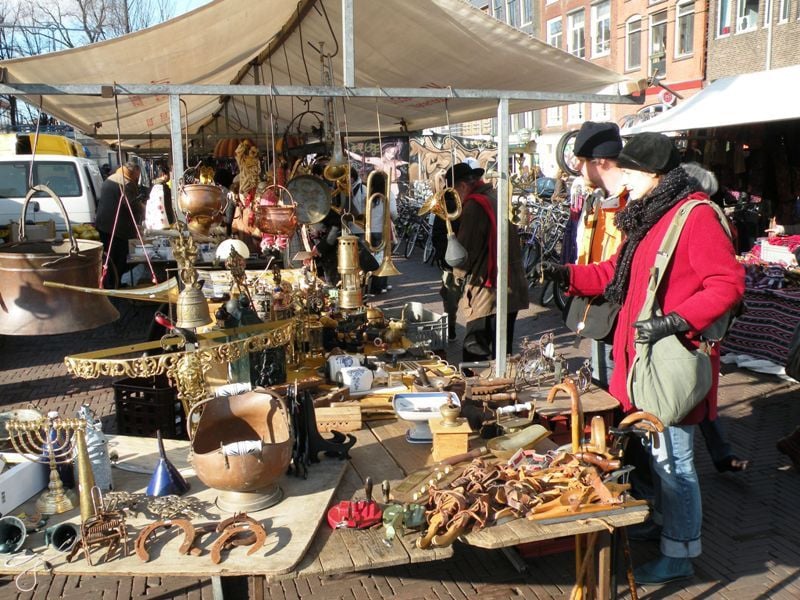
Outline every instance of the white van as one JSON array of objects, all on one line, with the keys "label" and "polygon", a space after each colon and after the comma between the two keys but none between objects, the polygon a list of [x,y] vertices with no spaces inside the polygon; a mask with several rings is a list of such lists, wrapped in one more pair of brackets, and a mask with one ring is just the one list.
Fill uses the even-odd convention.
[{"label": "white van", "polygon": [[[20,220],[24,199],[29,189],[29,182],[47,185],[61,198],[70,220],[73,224],[84,223],[94,223],[97,204],[102,183],[102,178],[99,168],[93,160],[82,157],[52,154],[37,154],[33,163],[31,155],[18,155],[0,156],[0,225]],[[32,207],[28,207],[27,220],[44,221],[51,219],[55,221],[57,230],[66,231],[66,225],[56,202],[48,195],[39,193],[34,198],[39,206],[39,212],[34,216]]]}]

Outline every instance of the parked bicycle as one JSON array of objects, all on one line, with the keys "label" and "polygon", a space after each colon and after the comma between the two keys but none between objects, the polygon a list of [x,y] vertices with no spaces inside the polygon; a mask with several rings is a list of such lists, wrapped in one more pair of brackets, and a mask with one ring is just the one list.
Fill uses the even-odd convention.
[{"label": "parked bicycle", "polygon": [[560,262],[564,234],[569,217],[569,205],[565,202],[551,202],[545,201],[533,194],[519,196],[511,200],[521,204],[520,208],[523,215],[523,221],[520,225],[520,234],[523,264],[530,287],[535,288],[540,285],[539,291],[534,300],[543,307],[553,303],[560,309],[564,308],[566,301],[565,291],[550,281],[542,281],[537,274],[539,264],[544,261],[553,262]]}]

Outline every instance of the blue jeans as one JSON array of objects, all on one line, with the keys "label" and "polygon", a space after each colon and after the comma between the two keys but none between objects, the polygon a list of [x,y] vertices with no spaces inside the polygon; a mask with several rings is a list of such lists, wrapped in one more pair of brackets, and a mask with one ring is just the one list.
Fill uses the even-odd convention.
[{"label": "blue jeans", "polygon": [[660,513],[662,526],[661,543],[661,553],[666,557],[682,558],[699,556],[701,552],[702,505],[699,484],[693,460],[693,439],[695,426],[668,426],[663,433],[659,434],[659,448],[651,447],[651,465],[655,476],[654,481],[656,488],[656,510]]}]

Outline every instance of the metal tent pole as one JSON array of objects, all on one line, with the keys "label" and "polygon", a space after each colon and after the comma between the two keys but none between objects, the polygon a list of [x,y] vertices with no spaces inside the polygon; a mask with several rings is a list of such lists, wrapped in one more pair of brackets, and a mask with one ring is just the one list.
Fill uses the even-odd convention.
[{"label": "metal tent pole", "polygon": [[179,186],[179,181],[182,177],[185,170],[183,152],[180,101],[179,95],[170,93],[169,98],[170,128],[170,134],[172,153],[172,197],[173,209],[176,219],[181,218],[182,213],[178,208],[178,198],[180,193]]},{"label": "metal tent pole", "polygon": [[508,149],[509,127],[509,99],[500,97],[498,104],[497,120],[499,136],[497,166],[498,176],[496,218],[497,216],[496,257],[497,272],[496,293],[496,307],[495,376],[500,377],[505,376],[507,352],[508,292],[508,241],[509,237],[508,220],[508,205],[509,193],[508,165],[509,153]]}]

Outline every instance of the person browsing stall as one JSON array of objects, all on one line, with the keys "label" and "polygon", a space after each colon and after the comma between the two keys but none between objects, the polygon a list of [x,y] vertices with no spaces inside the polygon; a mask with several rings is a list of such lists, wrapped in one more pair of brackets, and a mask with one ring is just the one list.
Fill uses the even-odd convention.
[{"label": "person browsing stall", "polygon": [[[626,206],[628,194],[621,181],[622,173],[616,160],[622,148],[622,140],[616,123],[586,121],[581,127],[575,139],[573,153],[579,159],[581,177],[576,179],[571,188],[573,199],[577,196],[582,203],[577,228],[577,264],[590,264],[608,259],[616,252],[622,241],[622,233],[614,222],[616,214]],[[607,389],[613,367],[611,345],[601,340],[592,340],[592,378],[601,388]]]},{"label": "person browsing stall", "polygon": [[528,286],[522,263],[519,236],[516,226],[509,222],[508,229],[508,294],[507,349],[495,349],[497,277],[497,233],[496,194],[492,186],[480,179],[484,172],[483,168],[473,168],[465,163],[457,163],[447,173],[448,185],[456,190],[462,202],[462,213],[457,238],[468,254],[462,265],[453,265],[456,278],[464,280],[464,290],[459,305],[459,311],[466,321],[466,331],[463,344],[463,362],[485,361],[493,359],[498,351],[511,353],[515,320],[518,311],[528,307]]},{"label": "person browsing stall", "polygon": [[137,198],[140,168],[137,163],[127,162],[102,182],[96,214],[96,228],[108,257],[109,267],[103,278],[103,288],[108,289],[115,288],[127,270],[128,240],[137,238],[137,224],[141,218],[143,206]]},{"label": "person browsing stall", "polygon": [[[542,271],[547,278],[565,283],[570,294],[585,295],[604,294],[605,298],[621,305],[613,340],[614,368],[608,390],[619,402],[624,412],[636,410],[628,393],[627,380],[636,356],[636,344],[652,344],[664,337],[675,335],[687,347],[697,349],[702,344],[701,332],[738,303],[744,294],[744,271],[736,260],[734,248],[712,207],[700,205],[690,212],[657,295],[663,315],[637,321],[645,301],[656,254],[680,207],[691,200],[709,198],[681,166],[679,154],[671,140],[662,134],[644,133],[632,136],[616,159],[623,173],[622,180],[629,192],[629,204],[615,216],[615,223],[625,236],[618,252],[610,259],[596,264],[576,265],[542,264]],[[711,387],[707,394],[680,423],[665,428],[651,448],[651,468],[658,478],[659,492],[655,500],[655,514],[661,519],[660,556],[634,570],[637,583],[657,584],[693,576],[692,558],[701,554],[702,509],[699,484],[694,464],[693,445],[694,426],[706,416],[716,418],[719,371],[719,347],[713,343],[708,350],[711,364]]]}]

